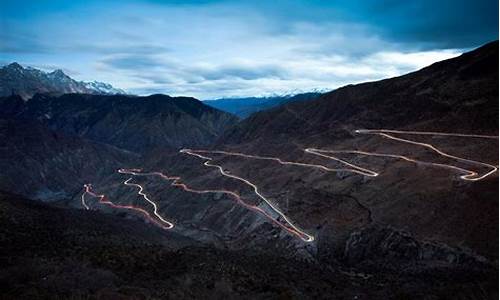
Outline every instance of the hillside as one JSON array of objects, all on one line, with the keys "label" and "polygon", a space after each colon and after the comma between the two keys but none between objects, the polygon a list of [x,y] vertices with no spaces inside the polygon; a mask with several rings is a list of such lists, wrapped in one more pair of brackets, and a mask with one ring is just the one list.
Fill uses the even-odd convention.
[{"label": "hillside", "polygon": [[[498,42],[493,42],[459,57],[434,64],[419,71],[396,78],[344,87],[307,102],[293,103],[254,114],[225,133],[214,146],[201,153],[232,176],[239,176],[256,185],[260,193],[281,210],[303,231],[314,236],[313,247],[319,260],[326,262],[352,255],[352,261],[359,265],[394,264],[393,250],[398,255],[416,257],[440,255],[441,251],[452,251],[451,257],[466,253],[477,259],[496,263],[498,255],[498,157]],[[181,153],[171,160],[184,162],[178,167],[166,158],[154,160],[151,168],[182,174],[187,168],[203,169],[202,160],[192,160]],[[248,187],[229,182],[223,186],[246,194]],[[196,183],[211,183],[217,172],[197,178]],[[427,242],[437,246],[434,254],[423,254]],[[406,235],[413,237],[414,250],[407,249]],[[249,193],[246,200],[266,204]],[[299,165],[293,163],[320,165],[324,168]],[[434,150],[431,146],[450,155],[444,156]],[[475,174],[476,179],[469,180],[466,174]],[[379,130],[396,130],[396,133],[379,132]],[[401,231],[401,239],[392,240]],[[388,244],[396,249],[387,249]]]},{"label": "hillside", "polygon": [[325,94],[313,101],[293,103],[267,111],[255,114],[241,123],[221,139],[221,143],[242,143],[258,139],[263,139],[276,142],[287,139],[305,139],[309,136],[318,134],[311,141],[331,138],[340,133],[359,128],[408,128],[432,131],[448,131],[468,133],[498,134],[498,125],[498,45],[496,41],[456,58],[436,63],[421,70],[399,77],[379,81],[347,86]]},{"label": "hillside", "polygon": [[156,147],[172,148],[201,146],[209,144],[219,137],[222,132],[237,122],[237,118],[231,115],[205,105],[201,101],[187,97],[171,97],[164,95],[153,95],[146,97],[127,96],[121,95],[108,96],[102,95],[68,94],[60,96],[53,96],[38,94],[28,101],[24,103],[16,96],[0,99],[0,106],[5,117],[15,118],[25,120],[38,120],[55,131],[113,145],[117,147],[137,152],[144,152]]},{"label": "hillside", "polygon": [[[498,41],[464,54],[397,78],[343,87],[310,101],[290,103],[252,114],[242,121],[192,98],[154,95],[148,97],[69,94],[58,96],[40,94],[27,101],[15,95],[0,99],[1,177],[1,190],[55,203],[62,208],[54,208],[7,193],[2,194],[0,237],[5,241],[2,257],[8,267],[0,273],[0,282],[10,296],[22,291],[24,298],[53,292],[63,296],[103,295],[151,298],[223,298],[301,298],[390,299],[454,299],[457,294],[466,299],[498,299]],[[32,276],[25,280],[23,265],[34,266]]]},{"label": "hillside", "polygon": [[78,137],[74,137],[52,131],[36,121],[31,122],[5,119],[0,119],[0,189],[23,195],[31,199],[46,201],[63,201],[67,202],[81,191],[83,184],[95,181],[111,173],[116,169],[138,159],[137,155],[111,146],[86,140]]},{"label": "hillside", "polygon": [[[135,219],[105,215],[92,211],[78,211],[55,208],[8,193],[0,192],[0,252],[2,267],[0,271],[0,292],[3,299],[13,299],[86,298],[113,299],[248,298],[328,299],[330,294],[349,299],[386,299],[395,298],[416,299],[425,294],[443,298],[450,293],[459,293],[475,296],[479,285],[484,292],[494,293],[494,282],[487,280],[487,270],[476,270],[472,272],[456,272],[436,271],[418,280],[407,274],[398,275],[380,274],[375,281],[366,280],[336,266],[327,268],[320,264],[281,257],[279,251],[256,255],[252,250],[232,251],[205,246],[172,232],[166,232]],[[432,282],[441,282],[441,285],[428,285]]]}]

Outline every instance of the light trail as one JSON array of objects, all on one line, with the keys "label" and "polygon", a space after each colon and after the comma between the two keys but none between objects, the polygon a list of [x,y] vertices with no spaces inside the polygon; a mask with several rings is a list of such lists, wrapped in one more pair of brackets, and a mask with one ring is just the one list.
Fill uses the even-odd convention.
[{"label": "light trail", "polygon": [[[98,194],[92,191],[92,187],[91,184],[84,184],[85,191],[82,195],[82,203],[87,210],[91,208],[85,203],[85,194],[88,194],[99,199],[98,203],[110,206],[110,207],[118,209],[123,209],[132,210],[140,213],[145,216],[148,220],[157,225],[163,229],[170,229],[174,227],[174,225],[160,217],[161,222],[154,219],[145,209],[131,205],[124,205],[116,204],[108,200],[106,196],[102,194]],[[130,180],[130,177],[124,183]]]},{"label": "light trail", "polygon": [[[397,141],[424,147],[430,149],[434,152],[444,157],[491,169],[481,176],[475,171],[448,164],[427,162],[401,155],[380,153],[357,150],[327,150],[312,148],[308,148],[304,149],[305,152],[325,158],[337,161],[351,168],[330,168],[323,165],[303,163],[302,162],[284,161],[279,158],[266,156],[261,156],[245,154],[241,153],[216,150],[190,150],[191,152],[221,154],[231,156],[237,156],[246,158],[275,161],[283,165],[290,165],[315,168],[328,172],[342,172],[340,171],[355,173],[369,177],[378,177],[380,173],[354,164],[333,155],[328,155],[325,153],[334,154],[346,153],[349,154],[358,154],[370,156],[386,157],[400,159],[417,164],[421,164],[450,169],[466,174],[460,176],[460,179],[468,181],[476,181],[481,180],[498,171],[498,166],[493,165],[478,161],[463,158],[446,153],[432,145],[427,143],[423,143],[396,137],[387,133],[419,135],[428,135],[449,136],[475,138],[498,139],[498,136],[450,133],[413,131],[390,130],[382,129],[377,130],[359,129],[354,133],[377,135]],[[184,148],[181,152],[186,152]],[[200,156],[201,157],[206,159],[206,157]]]},{"label": "light trail", "polygon": [[500,138],[498,136],[486,135],[467,134],[453,133],[434,132],[416,131],[391,130],[385,129],[359,129],[354,131],[356,132],[354,133],[394,133],[399,134],[422,135],[426,135],[445,136],[466,137],[475,138],[498,139]]},{"label": "light trail", "polygon": [[140,176],[158,176],[167,181],[172,181],[171,186],[178,187],[188,192],[200,194],[215,193],[220,193],[228,195],[235,200],[239,204],[248,209],[259,213],[263,215],[272,222],[288,232],[298,237],[306,242],[313,242],[314,237],[304,232],[292,224],[288,218],[263,196],[260,193],[255,185],[248,181],[237,176],[226,173],[221,166],[209,164],[212,159],[198,154],[188,152],[188,149],[183,149],[179,152],[189,154],[201,158],[206,159],[204,166],[213,167],[217,168],[223,176],[229,177],[243,182],[252,187],[259,198],[263,200],[279,215],[286,221],[286,225],[280,222],[263,209],[257,206],[246,203],[237,192],[221,189],[206,189],[200,190],[194,189],[181,182],[181,177],[175,176],[169,176],[159,172],[152,172],[144,173],[139,169],[122,169],[118,170],[119,173]]},{"label": "light trail", "polygon": [[[90,208],[86,203],[85,198],[86,190],[83,194],[82,192],[81,199],[81,203],[83,207],[87,210],[90,210]],[[86,188],[86,185],[83,186]]]},{"label": "light trail", "polygon": [[453,133],[422,132],[418,131],[409,131],[387,130],[383,129],[375,130],[360,129],[355,131],[357,133],[378,135],[392,140],[424,147],[444,157],[491,169],[490,171],[480,176],[478,173],[472,170],[461,168],[454,165],[445,164],[419,161],[405,156],[397,155],[373,153],[357,151],[366,155],[382,156],[399,158],[416,163],[421,163],[452,169],[466,173],[465,175],[460,176],[461,179],[469,181],[479,181],[498,171],[498,166],[497,166],[482,162],[468,159],[456,156],[446,153],[430,144],[414,141],[393,136],[387,133],[409,134],[416,135],[438,135],[445,136],[468,137],[477,138],[498,139],[498,136],[480,135],[459,134]]},{"label": "light trail", "polygon": [[[276,157],[262,156],[252,155],[235,152],[230,152],[218,150],[202,150],[183,149],[179,151],[185,154],[189,150],[191,155],[194,155],[204,159],[208,158],[203,156],[194,154],[195,153],[204,153],[221,154],[231,156],[237,156],[247,158],[262,160],[269,160],[277,162],[283,165],[288,165],[304,167],[315,168],[328,172],[341,172],[343,171],[348,172],[359,173],[357,174],[373,177],[378,176],[376,172],[362,168],[363,167],[356,166],[338,158],[333,158],[328,156],[328,158],[334,159],[354,169],[342,168],[330,168],[323,165],[304,163],[300,162],[288,161],[284,161],[281,159]],[[303,151],[322,156],[324,155],[313,153],[318,151],[324,151],[317,149],[312,148],[308,148]]]},{"label": "light trail", "polygon": [[[354,131],[357,133],[368,134],[375,134],[401,142],[412,144],[428,148],[442,156],[453,159],[485,167],[491,168],[491,170],[481,176],[475,171],[447,164],[427,162],[418,160],[402,155],[371,152],[356,150],[325,150],[313,148],[308,148],[304,149],[305,152],[325,158],[331,159],[341,163],[350,168],[330,168],[323,165],[291,161],[285,161],[276,157],[252,155],[243,153],[215,150],[203,150],[181,149],[180,152],[203,159],[205,166],[217,168],[222,175],[242,182],[251,187],[256,195],[265,202],[295,230],[295,233],[301,233],[301,238],[306,241],[313,241],[314,237],[307,234],[293,224],[273,203],[263,196],[256,185],[245,179],[225,172],[221,165],[212,164],[213,159],[201,154],[220,154],[253,159],[274,161],[282,165],[288,165],[313,168],[319,169],[328,172],[349,172],[358,174],[369,177],[376,177],[380,175],[378,172],[354,164],[335,156],[327,154],[337,154],[344,153],[393,158],[403,160],[417,164],[422,164],[450,169],[467,174],[460,176],[460,179],[471,181],[477,181],[483,179],[497,171],[499,168],[493,165],[477,161],[471,160],[448,154],[442,151],[430,144],[413,141],[392,136],[387,133],[400,133],[418,135],[429,135],[450,136],[480,138],[499,139],[495,136],[458,134],[450,133],[412,131],[384,130],[371,130],[362,129]],[[239,198],[234,192],[226,191],[233,195]],[[308,237],[306,240],[302,236]],[[286,226],[285,229],[289,230]]]},{"label": "light trail", "polygon": [[[261,193],[256,185],[246,179],[226,172],[221,165],[213,164],[213,158],[201,154],[217,154],[262,160],[274,161],[282,165],[286,165],[313,168],[328,172],[350,172],[369,177],[376,177],[381,175],[377,172],[354,164],[333,155],[343,153],[392,158],[399,159],[418,164],[422,164],[454,170],[465,174],[460,176],[460,179],[471,181],[481,180],[498,171],[498,166],[493,165],[448,154],[430,144],[397,137],[390,134],[451,136],[460,137],[498,139],[498,136],[413,131],[388,130],[384,129],[358,129],[355,133],[376,135],[400,142],[424,147],[444,157],[491,169],[488,173],[480,175],[475,171],[448,164],[422,161],[405,156],[396,154],[370,152],[358,150],[330,150],[311,148],[304,148],[304,152],[336,161],[348,167],[346,168],[332,168],[322,165],[291,161],[285,161],[276,157],[252,155],[243,153],[215,150],[202,150],[182,149],[178,152],[193,156],[204,160],[203,166],[216,168],[222,176],[237,180],[252,188],[254,193],[271,208],[273,212],[283,219],[284,223],[280,222],[267,211],[257,206],[246,203],[239,194],[233,191],[222,189],[204,189],[200,190],[192,188],[181,182],[181,176],[169,176],[159,172],[144,172],[140,169],[119,169],[118,173],[136,176],[158,176],[163,179],[171,182],[171,186],[180,188],[185,191],[198,194],[215,193],[227,194],[243,207],[261,214],[278,226],[306,242],[314,242],[314,236],[308,234],[293,224],[287,216],[275,205]],[[144,188],[139,184],[131,183],[132,178],[129,178],[122,183],[128,186],[134,186],[139,189],[138,194],[154,207],[153,213],[161,222],[152,217],[146,210],[136,206],[114,204],[103,195],[99,195],[93,192],[90,184],[84,185],[85,191],[81,197],[82,206],[86,209],[90,209],[85,200],[85,193],[98,198],[100,203],[116,208],[133,210],[144,215],[147,219],[165,229],[173,228],[174,224],[166,220],[159,214],[157,204],[144,193]]]},{"label": "light trail", "polygon": [[[149,199],[145,193],[143,193],[144,189],[141,185],[134,183],[130,183],[130,180],[132,180],[132,178],[130,178],[125,181],[124,182],[125,185],[130,186],[134,186],[138,188],[139,188],[138,195],[140,195],[148,202],[152,205],[154,209],[153,212],[157,217],[159,219],[164,223],[169,225],[170,227],[168,228],[173,228],[174,224],[166,220],[158,213],[158,209],[157,204],[150,199]],[[120,172],[122,170],[118,170],[119,173]]]}]

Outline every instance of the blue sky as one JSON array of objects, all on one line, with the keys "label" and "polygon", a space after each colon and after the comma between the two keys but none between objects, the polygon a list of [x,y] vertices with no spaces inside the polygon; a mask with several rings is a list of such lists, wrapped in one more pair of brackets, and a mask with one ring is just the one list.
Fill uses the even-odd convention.
[{"label": "blue sky", "polygon": [[65,1],[27,0],[21,1],[1,0],[0,5],[0,63],[5,64],[13,61],[47,70],[59,68],[78,80],[97,80],[107,82],[136,94],[164,93],[172,95],[187,95],[205,99],[233,96],[254,96],[317,89],[332,89],[343,85],[394,76],[418,69],[433,62],[451,57],[498,38],[498,1],[430,0],[409,1],[393,0],[370,0],[330,1],[308,0],[272,1],[221,1],[199,0],[185,1],[79,0]]}]

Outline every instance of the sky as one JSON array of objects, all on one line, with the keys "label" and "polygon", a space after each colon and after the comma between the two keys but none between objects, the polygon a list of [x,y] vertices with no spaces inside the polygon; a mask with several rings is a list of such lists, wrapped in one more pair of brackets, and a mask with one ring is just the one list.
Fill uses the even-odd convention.
[{"label": "sky", "polygon": [[131,93],[143,95],[157,93],[192,96],[205,100],[223,97],[261,96],[332,89],[349,84],[392,77],[416,70],[437,61],[453,57],[498,38],[498,1],[486,0],[467,1],[463,0],[363,0],[335,1],[305,0],[248,1],[174,0],[123,0],[119,1],[101,0],[14,0],[0,0],[0,65],[16,62],[45,70],[61,69],[75,79],[89,81],[96,80],[110,83]]}]

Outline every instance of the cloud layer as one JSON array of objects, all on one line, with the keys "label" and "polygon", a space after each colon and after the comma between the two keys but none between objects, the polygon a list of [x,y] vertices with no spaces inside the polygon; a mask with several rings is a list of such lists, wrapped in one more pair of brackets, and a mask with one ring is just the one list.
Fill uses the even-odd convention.
[{"label": "cloud layer", "polygon": [[54,66],[72,70],[78,79],[106,81],[134,93],[143,94],[162,92],[173,95],[190,95],[204,99],[226,96],[251,96],[317,89],[331,89],[347,84],[399,75],[425,66],[433,62],[455,56],[463,51],[498,38],[498,2],[492,1],[409,1],[348,1],[343,5],[336,3],[324,5],[324,1],[255,2],[251,1],[88,1],[54,1],[49,5],[43,1],[37,1],[30,5],[8,1],[2,2],[0,26],[0,52],[3,61],[17,61],[24,64]]}]

